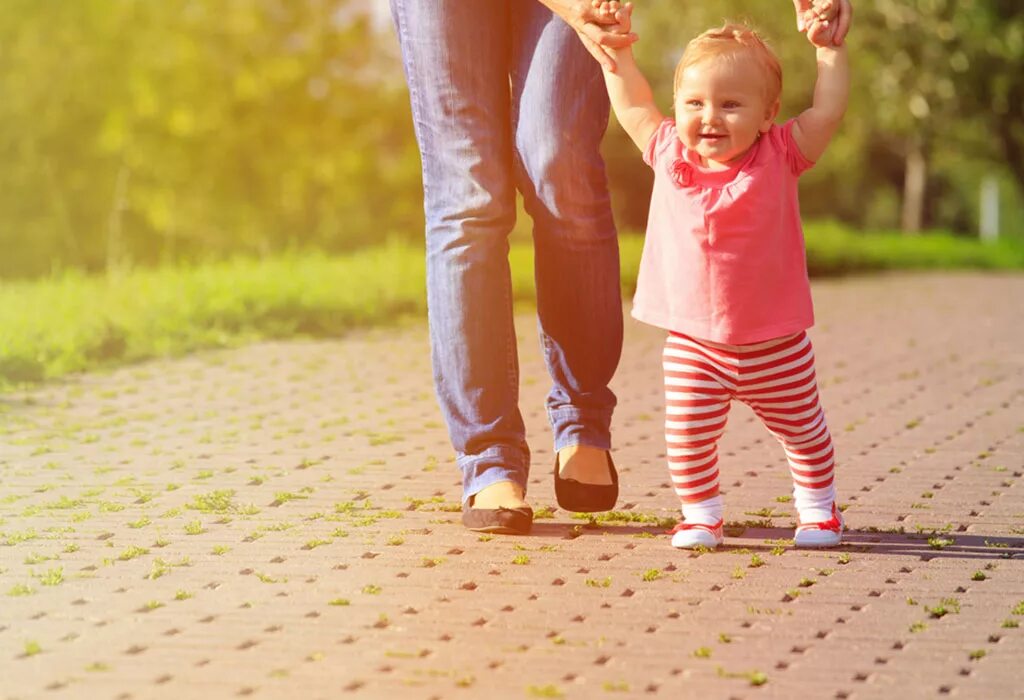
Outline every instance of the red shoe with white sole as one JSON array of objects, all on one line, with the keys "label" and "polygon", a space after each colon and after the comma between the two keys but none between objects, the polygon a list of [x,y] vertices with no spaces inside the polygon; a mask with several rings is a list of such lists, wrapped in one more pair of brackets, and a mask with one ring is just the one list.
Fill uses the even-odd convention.
[{"label": "red shoe with white sole", "polygon": [[723,520],[719,519],[714,525],[695,523],[680,522],[669,533],[673,535],[671,543],[673,547],[687,549],[702,547],[713,549],[722,544],[724,538],[723,531]]},{"label": "red shoe with white sole", "polygon": [[794,543],[796,547],[817,548],[826,548],[838,546],[842,539],[842,532],[845,526],[841,512],[834,501],[832,507],[832,517],[827,521],[811,523],[801,523],[796,529]]}]

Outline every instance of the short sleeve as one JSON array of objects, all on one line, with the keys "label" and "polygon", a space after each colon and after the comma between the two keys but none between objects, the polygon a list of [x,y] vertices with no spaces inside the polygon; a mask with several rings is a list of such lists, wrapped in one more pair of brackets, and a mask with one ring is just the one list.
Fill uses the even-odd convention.
[{"label": "short sleeve", "polygon": [[815,162],[806,158],[800,150],[793,136],[793,128],[795,124],[795,119],[789,119],[781,127],[773,125],[769,133],[772,142],[776,149],[784,156],[791,171],[794,175],[799,175],[813,166]]},{"label": "short sleeve", "polygon": [[643,161],[653,168],[666,151],[670,149],[678,138],[675,126],[675,121],[671,118],[666,118],[661,122],[652,136],[643,154]]}]

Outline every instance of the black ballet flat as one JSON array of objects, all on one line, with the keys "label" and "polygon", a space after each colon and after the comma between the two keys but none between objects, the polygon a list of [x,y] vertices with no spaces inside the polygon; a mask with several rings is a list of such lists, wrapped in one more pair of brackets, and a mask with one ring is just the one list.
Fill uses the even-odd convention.
[{"label": "black ballet flat", "polygon": [[559,459],[557,453],[554,468],[554,483],[556,499],[560,507],[568,511],[585,513],[609,511],[613,509],[617,500],[619,492],[618,474],[610,454],[606,452],[609,470],[611,474],[612,484],[590,484],[581,482],[571,478],[561,478],[559,472]]},{"label": "black ballet flat", "polygon": [[533,519],[533,512],[529,505],[515,508],[479,509],[471,507],[468,502],[473,499],[469,499],[462,505],[462,522],[466,528],[473,531],[496,534],[526,535],[530,533]]}]

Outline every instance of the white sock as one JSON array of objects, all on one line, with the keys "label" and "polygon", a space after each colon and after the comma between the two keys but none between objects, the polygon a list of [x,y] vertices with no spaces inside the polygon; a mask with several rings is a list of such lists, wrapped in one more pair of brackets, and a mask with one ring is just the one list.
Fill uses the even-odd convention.
[{"label": "white sock", "polygon": [[723,517],[723,502],[720,495],[695,503],[686,503],[682,504],[682,513],[684,522],[689,523],[709,525],[716,525]]},{"label": "white sock", "polygon": [[818,489],[811,489],[794,485],[793,492],[795,506],[799,515],[800,522],[806,524],[828,521],[832,516],[832,506],[836,499],[836,491],[834,482],[827,487]]}]

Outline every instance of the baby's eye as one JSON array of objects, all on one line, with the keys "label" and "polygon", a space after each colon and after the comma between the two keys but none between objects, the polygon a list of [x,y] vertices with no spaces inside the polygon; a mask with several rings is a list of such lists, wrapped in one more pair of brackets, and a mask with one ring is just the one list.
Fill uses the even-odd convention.
[{"label": "baby's eye", "polygon": [[728,101],[723,104],[723,108],[730,109],[734,109],[739,107],[740,103],[736,101]]},{"label": "baby's eye", "polygon": [[685,102],[688,107],[698,108],[702,107],[702,103],[700,100],[692,99]]}]

